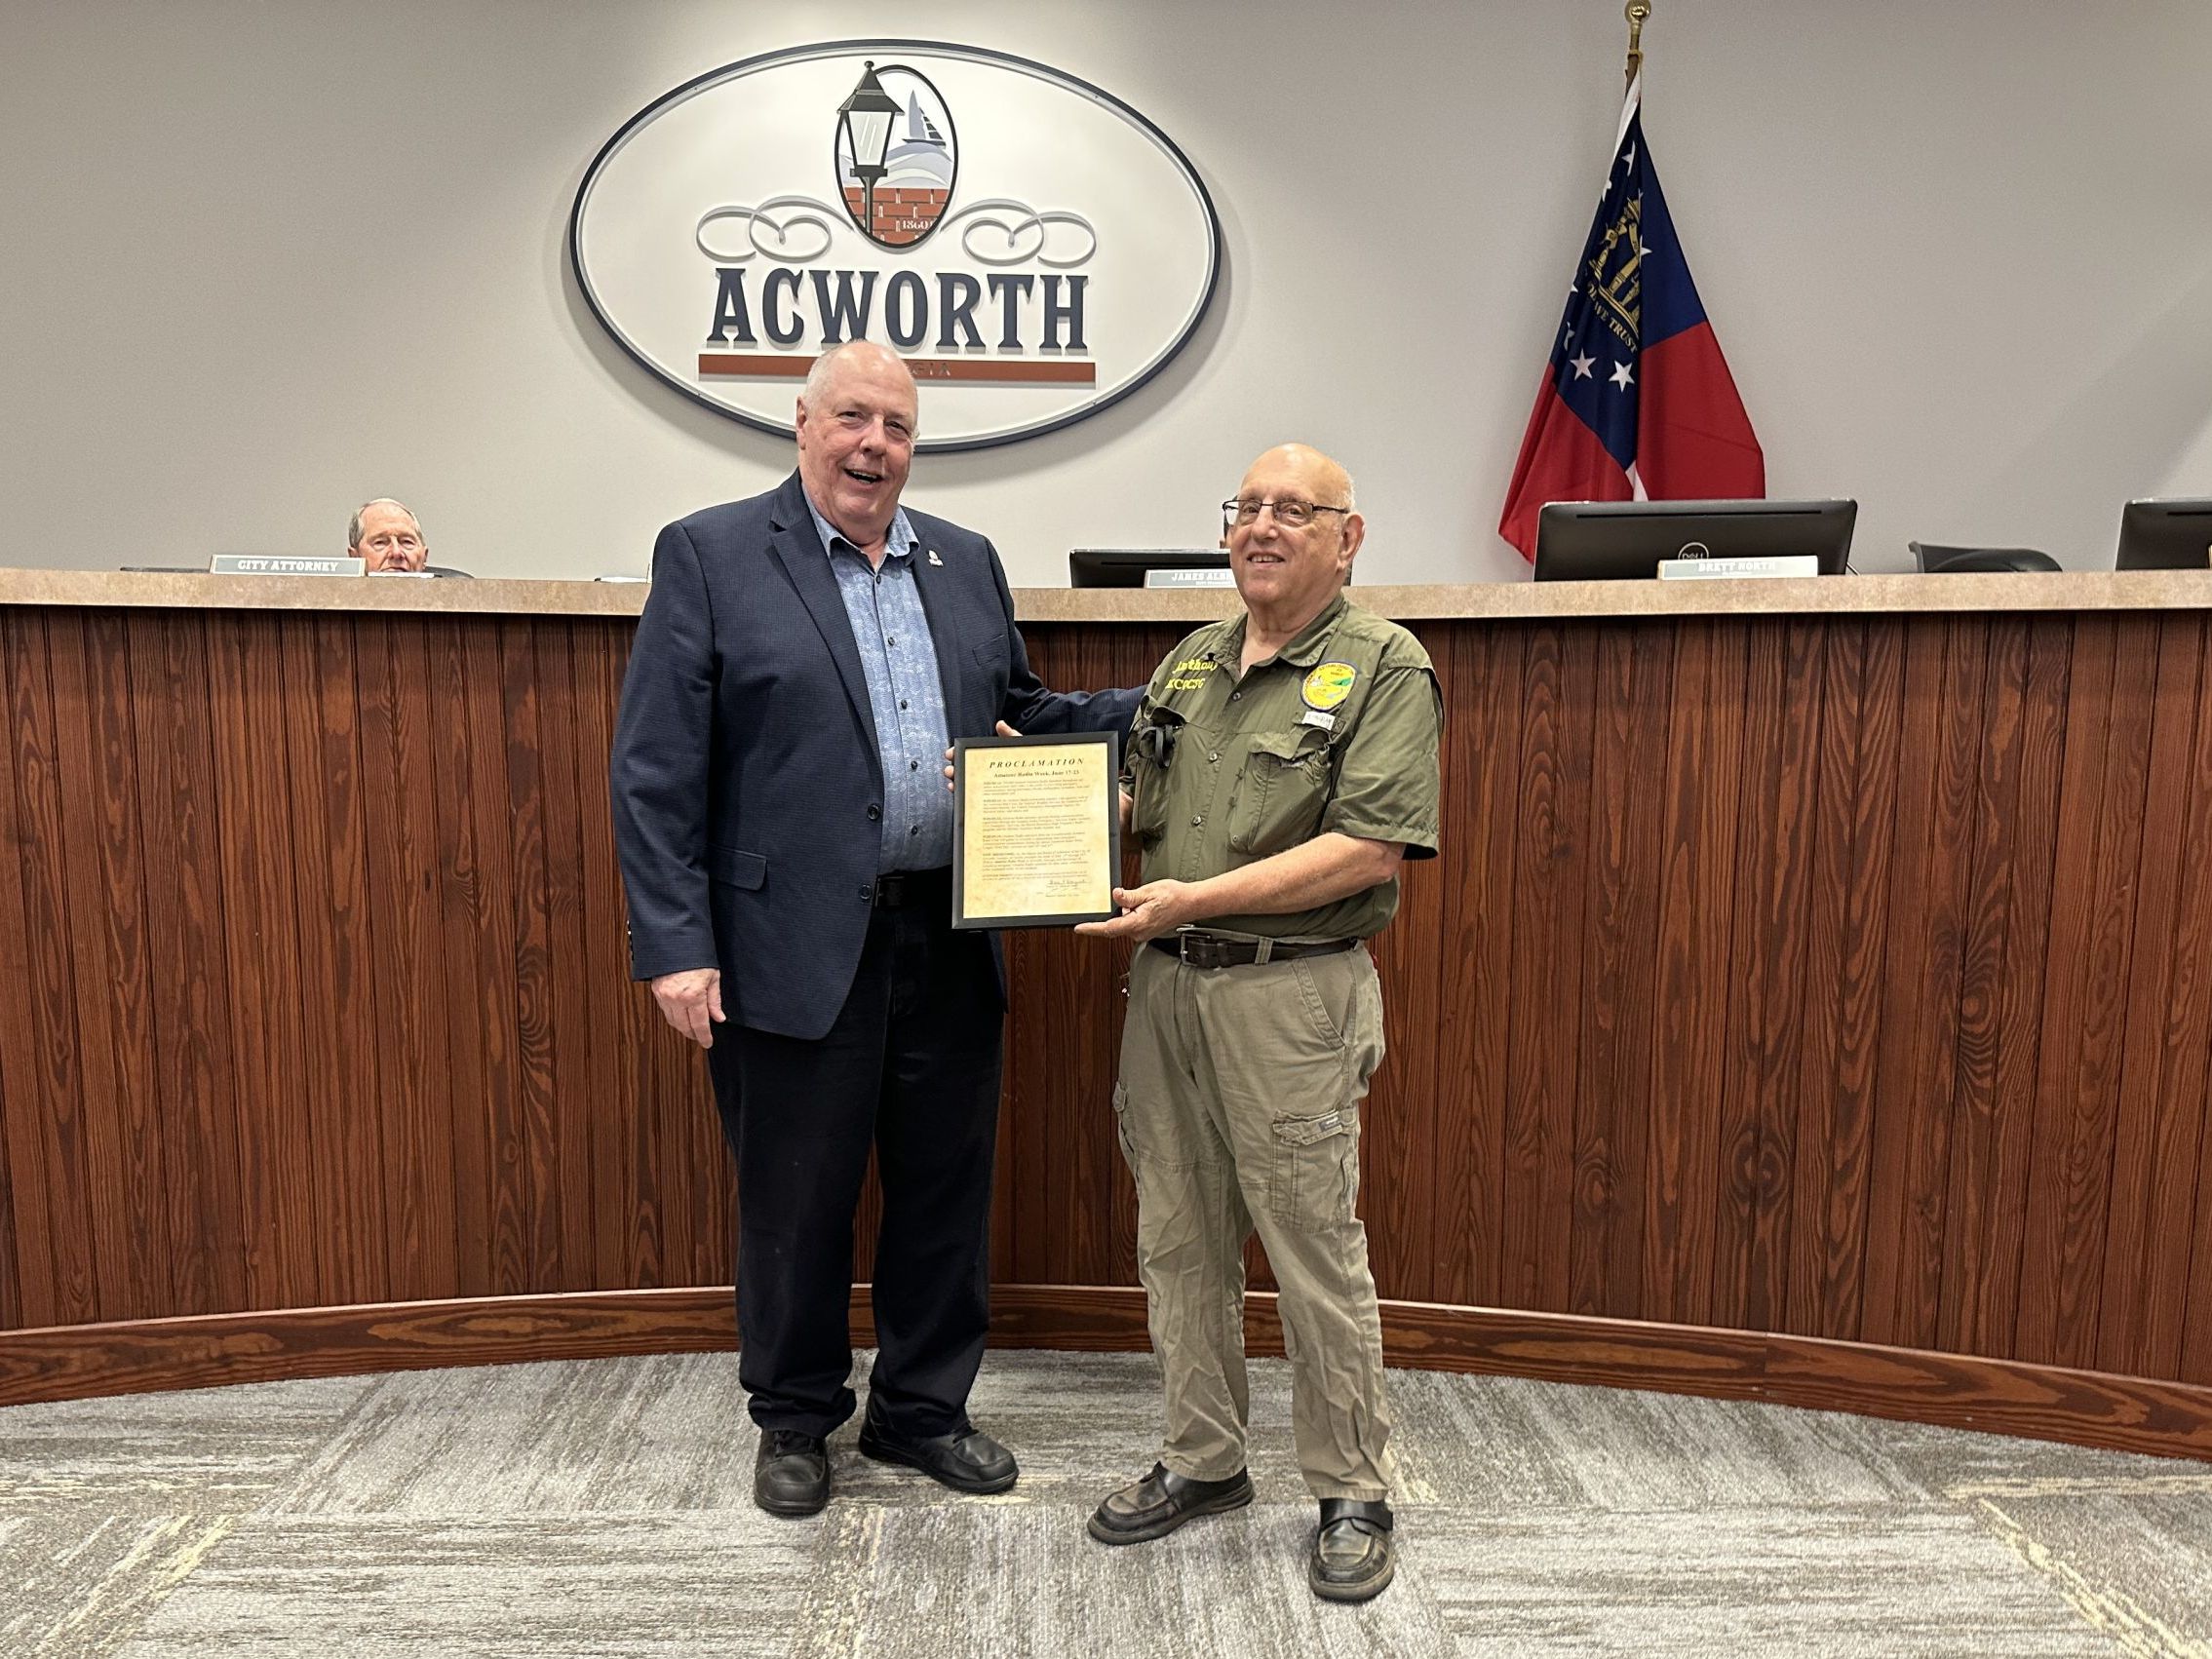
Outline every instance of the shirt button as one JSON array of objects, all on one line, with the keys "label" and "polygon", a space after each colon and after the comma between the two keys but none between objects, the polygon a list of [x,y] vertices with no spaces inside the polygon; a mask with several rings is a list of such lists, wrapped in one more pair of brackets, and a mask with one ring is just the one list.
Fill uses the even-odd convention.
[{"label": "shirt button", "polygon": [[881,820],[881,807],[875,803],[870,803],[866,809],[867,817],[873,822]]},{"label": "shirt button", "polygon": [[910,760],[910,771],[918,770],[918,761]]},{"label": "shirt button", "polygon": [[1212,752],[1209,756],[1210,762],[1218,764],[1221,757],[1220,752]]},{"label": "shirt button", "polygon": [[1201,827],[1203,823],[1203,815],[1194,815],[1191,820],[1192,827]]},{"label": "shirt button", "polygon": [[921,832],[919,825],[917,825],[910,827],[910,836],[917,836]]},{"label": "shirt button", "polygon": [[873,891],[871,886],[863,886],[858,889],[859,897],[864,901],[873,901]]},{"label": "shirt button", "polygon": [[909,707],[908,700],[901,700],[898,708],[902,711],[907,711]]},{"label": "shirt button", "polygon": [[1237,691],[1232,691],[1229,701],[1237,701],[1241,700],[1241,690]]},{"label": "shirt button", "polygon": [[898,642],[895,636],[886,636],[886,644],[895,648]]}]

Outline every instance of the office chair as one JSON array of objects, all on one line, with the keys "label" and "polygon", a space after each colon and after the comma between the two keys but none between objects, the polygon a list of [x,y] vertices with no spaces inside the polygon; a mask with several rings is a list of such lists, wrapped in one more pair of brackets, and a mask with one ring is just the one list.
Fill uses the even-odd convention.
[{"label": "office chair", "polygon": [[2064,568],[2056,559],[2041,551],[2022,548],[1992,548],[1939,545],[1913,541],[1908,544],[1923,572],[2057,571]]}]

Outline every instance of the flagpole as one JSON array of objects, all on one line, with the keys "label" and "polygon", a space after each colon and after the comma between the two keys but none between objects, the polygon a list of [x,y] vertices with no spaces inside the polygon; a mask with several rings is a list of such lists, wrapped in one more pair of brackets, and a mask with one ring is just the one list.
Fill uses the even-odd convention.
[{"label": "flagpole", "polygon": [[1640,73],[1644,55],[1641,46],[1641,35],[1644,24],[1649,19],[1652,9],[1648,0],[1630,0],[1624,9],[1624,17],[1629,25],[1629,40],[1625,69],[1625,85],[1633,87]]}]

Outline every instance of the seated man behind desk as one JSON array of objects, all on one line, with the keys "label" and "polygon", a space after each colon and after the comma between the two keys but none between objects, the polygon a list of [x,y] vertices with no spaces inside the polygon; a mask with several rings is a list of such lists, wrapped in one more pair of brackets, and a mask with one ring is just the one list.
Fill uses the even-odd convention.
[{"label": "seated man behind desk", "polygon": [[380,497],[361,506],[349,521],[347,553],[363,559],[367,574],[407,574],[439,577],[466,577],[470,573],[452,568],[430,565],[427,561],[427,539],[414,514],[400,501]]}]

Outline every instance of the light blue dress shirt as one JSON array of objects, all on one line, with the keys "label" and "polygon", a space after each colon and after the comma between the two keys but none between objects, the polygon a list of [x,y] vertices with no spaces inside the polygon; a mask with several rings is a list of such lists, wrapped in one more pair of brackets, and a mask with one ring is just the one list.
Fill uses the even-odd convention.
[{"label": "light blue dress shirt", "polygon": [[942,778],[943,754],[950,741],[938,661],[914,573],[915,536],[903,508],[895,514],[886,537],[886,555],[879,569],[808,502],[809,508],[835,575],[866,677],[884,782],[880,872],[934,868],[952,862],[953,800]]}]

